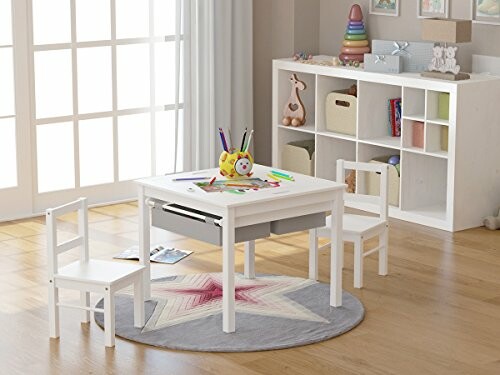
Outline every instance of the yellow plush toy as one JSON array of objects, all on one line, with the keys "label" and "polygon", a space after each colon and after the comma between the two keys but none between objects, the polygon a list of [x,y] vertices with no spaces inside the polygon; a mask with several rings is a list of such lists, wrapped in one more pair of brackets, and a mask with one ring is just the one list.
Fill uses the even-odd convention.
[{"label": "yellow plush toy", "polygon": [[244,152],[239,151],[231,153],[231,154],[225,151],[220,154],[219,163],[220,171],[221,175],[225,177],[230,179],[243,177],[250,177],[252,174],[251,170],[252,170],[254,162],[252,155],[248,151]]}]

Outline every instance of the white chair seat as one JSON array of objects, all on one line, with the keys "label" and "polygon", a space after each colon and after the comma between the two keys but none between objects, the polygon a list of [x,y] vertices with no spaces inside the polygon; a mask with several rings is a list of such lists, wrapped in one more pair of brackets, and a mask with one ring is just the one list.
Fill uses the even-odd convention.
[{"label": "white chair seat", "polygon": [[131,274],[141,272],[144,268],[144,266],[110,261],[106,261],[90,259],[88,262],[78,261],[69,264],[63,267],[59,268],[58,272],[55,278],[75,281],[91,281],[95,283],[111,285],[124,279],[131,276]]},{"label": "white chair seat", "polygon": [[[387,221],[377,217],[365,216],[361,215],[349,214],[344,214],[343,219],[343,231],[345,240],[349,240],[349,235],[359,235],[363,236],[368,235],[373,231],[378,232],[378,229],[383,227],[387,225]],[[327,216],[326,221],[326,226],[318,229],[318,233],[319,237],[330,237],[331,216]]]}]

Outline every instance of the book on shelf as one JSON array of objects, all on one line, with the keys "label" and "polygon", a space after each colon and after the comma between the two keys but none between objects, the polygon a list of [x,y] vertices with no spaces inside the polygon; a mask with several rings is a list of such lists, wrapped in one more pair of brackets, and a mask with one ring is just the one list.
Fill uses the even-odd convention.
[{"label": "book on shelf", "polygon": [[[163,245],[159,244],[151,245],[150,252],[150,261],[153,262],[169,264],[173,264],[193,253],[193,251],[186,250],[182,250],[171,247],[167,247]],[[116,259],[135,260],[139,260],[139,246],[135,245],[125,250],[121,253],[113,257]]]},{"label": "book on shelf", "polygon": [[394,137],[401,137],[401,124],[402,120],[401,111],[401,98],[388,99],[388,108],[389,130],[389,134]]}]

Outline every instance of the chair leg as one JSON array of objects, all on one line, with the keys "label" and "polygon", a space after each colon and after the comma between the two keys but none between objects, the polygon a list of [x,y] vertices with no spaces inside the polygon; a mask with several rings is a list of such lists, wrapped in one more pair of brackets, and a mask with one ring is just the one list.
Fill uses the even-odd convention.
[{"label": "chair leg", "polygon": [[362,288],[363,284],[363,242],[361,238],[357,238],[354,242],[354,288]]},{"label": "chair leg", "polygon": [[248,241],[244,243],[244,252],[245,256],[244,265],[244,274],[246,278],[253,279],[255,278],[255,241],[251,240],[253,241]]},{"label": "chair leg", "polygon": [[114,294],[110,291],[109,286],[105,292],[104,299],[104,323],[105,345],[107,347],[115,347],[115,309]]},{"label": "chair leg", "polygon": [[309,232],[309,279],[317,281],[318,279],[318,240],[317,229],[310,229]]},{"label": "chair leg", "polygon": [[[90,306],[90,293],[88,292],[82,292],[84,291],[80,292],[80,296],[81,306],[84,307],[89,308]],[[81,322],[84,323],[89,323],[90,321],[90,311],[88,310],[82,310],[82,315]]]},{"label": "chair leg", "polygon": [[58,288],[56,288],[53,281],[49,283],[48,309],[49,325],[49,334],[51,338],[59,338],[60,334],[59,321],[59,307],[57,306],[59,299]]},{"label": "chair leg", "polygon": [[143,292],[144,292],[142,280],[142,275],[139,275],[136,279],[134,283],[134,325],[136,328],[140,328],[144,327],[145,323],[145,318],[144,297]]},{"label": "chair leg", "polygon": [[379,237],[379,246],[381,246],[380,250],[379,251],[379,275],[380,275],[384,276],[388,274],[388,228],[386,228],[386,229]]}]

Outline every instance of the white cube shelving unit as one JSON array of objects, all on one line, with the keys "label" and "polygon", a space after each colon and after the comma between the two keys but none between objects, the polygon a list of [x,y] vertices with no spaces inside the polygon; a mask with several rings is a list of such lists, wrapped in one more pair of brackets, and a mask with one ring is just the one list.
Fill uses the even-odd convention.
[{"label": "white cube shelving unit", "polygon": [[[335,167],[337,159],[364,161],[387,155],[400,155],[401,164],[399,204],[390,208],[390,215],[396,218],[449,231],[455,231],[481,226],[483,217],[496,213],[500,203],[500,77],[473,75],[470,80],[454,82],[424,78],[415,73],[387,74],[366,72],[359,68],[337,67],[305,64],[288,59],[281,59],[273,61],[273,167],[281,167],[281,150],[288,142],[314,138],[316,147],[315,176],[335,181]],[[326,96],[333,91],[349,88],[354,83],[358,88],[356,136],[340,134],[327,130],[325,115]],[[295,72],[307,85],[307,90],[299,92],[307,111],[306,125],[299,127],[281,126],[282,110],[290,93],[289,75]],[[402,97],[402,137],[391,137],[388,133],[388,99]],[[412,121],[424,122],[424,148],[412,147]],[[438,114],[438,93],[449,93],[449,120],[439,119]],[[447,127],[448,149],[442,150],[441,139],[446,134],[441,127]],[[368,202],[354,207],[368,211],[375,211]],[[362,189],[364,185],[364,179],[361,175],[357,185]],[[314,59],[331,59],[326,56],[319,56]]]}]

